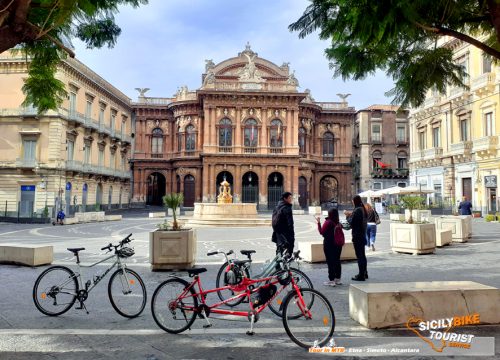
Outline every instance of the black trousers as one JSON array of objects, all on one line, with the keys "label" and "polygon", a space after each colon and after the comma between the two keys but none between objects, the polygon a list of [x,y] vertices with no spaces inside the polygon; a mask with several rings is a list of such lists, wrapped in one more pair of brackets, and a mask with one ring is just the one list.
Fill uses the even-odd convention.
[{"label": "black trousers", "polygon": [[359,273],[359,275],[364,277],[367,272],[367,261],[365,253],[365,250],[366,242],[364,238],[363,241],[355,241],[353,238],[353,244],[358,263]]},{"label": "black trousers", "polygon": [[342,247],[336,245],[331,243],[326,243],[324,242],[323,246],[326,259],[328,267],[328,276],[330,281],[341,278],[341,265],[340,258],[342,250]]}]

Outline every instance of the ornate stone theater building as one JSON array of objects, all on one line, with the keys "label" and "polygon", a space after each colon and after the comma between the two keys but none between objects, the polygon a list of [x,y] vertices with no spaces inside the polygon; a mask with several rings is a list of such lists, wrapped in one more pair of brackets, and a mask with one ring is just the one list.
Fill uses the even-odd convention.
[{"label": "ornate stone theater building", "polygon": [[190,90],[184,85],[173,98],[154,98],[145,96],[146,89],[140,89],[139,101],[132,104],[135,115],[135,142],[132,161],[133,169],[133,203],[160,204],[162,196],[169,192],[184,192],[184,207],[192,207],[195,202],[215,202],[221,182],[225,179],[231,184],[234,202],[256,202],[261,210],[274,207],[283,191],[293,192],[296,207],[315,205],[334,199],[341,203],[349,203],[352,195],[353,179],[351,162],[352,148],[352,125],[357,112],[345,102],[315,102],[308,90],[298,91],[299,84],[287,62],[280,66],[260,57],[247,45],[245,50],[234,57],[216,64],[207,59],[200,89]]}]

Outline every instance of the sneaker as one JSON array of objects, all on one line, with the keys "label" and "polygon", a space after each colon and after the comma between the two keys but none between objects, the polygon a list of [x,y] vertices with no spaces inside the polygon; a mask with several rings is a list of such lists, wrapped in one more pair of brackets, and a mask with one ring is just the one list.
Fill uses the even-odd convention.
[{"label": "sneaker", "polygon": [[333,288],[336,284],[335,281],[327,281],[322,284],[326,286],[332,286]]},{"label": "sneaker", "polygon": [[374,251],[375,251],[375,248],[373,243],[371,246],[371,250]]},{"label": "sneaker", "polygon": [[341,279],[337,278],[339,279],[334,279],[335,286],[336,285],[342,285]]}]

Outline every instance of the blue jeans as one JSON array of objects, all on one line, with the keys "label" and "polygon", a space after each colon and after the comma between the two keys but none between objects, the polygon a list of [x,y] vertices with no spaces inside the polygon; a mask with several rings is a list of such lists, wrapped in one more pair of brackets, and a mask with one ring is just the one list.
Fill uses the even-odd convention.
[{"label": "blue jeans", "polygon": [[376,239],[377,225],[373,225],[369,224],[367,225],[366,238],[366,245],[369,246],[370,246],[374,244]]}]

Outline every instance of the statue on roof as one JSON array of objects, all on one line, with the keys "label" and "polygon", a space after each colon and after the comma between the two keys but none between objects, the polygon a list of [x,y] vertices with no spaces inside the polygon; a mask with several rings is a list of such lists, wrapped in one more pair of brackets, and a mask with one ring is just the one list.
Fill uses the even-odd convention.
[{"label": "statue on roof", "polygon": [[214,68],[215,66],[215,65],[212,59],[206,59],[205,62],[206,63],[205,66],[205,72],[208,72],[209,70]]},{"label": "statue on roof", "polygon": [[295,76],[295,69],[289,76],[287,82],[290,85],[298,87],[299,85],[299,83]]}]

